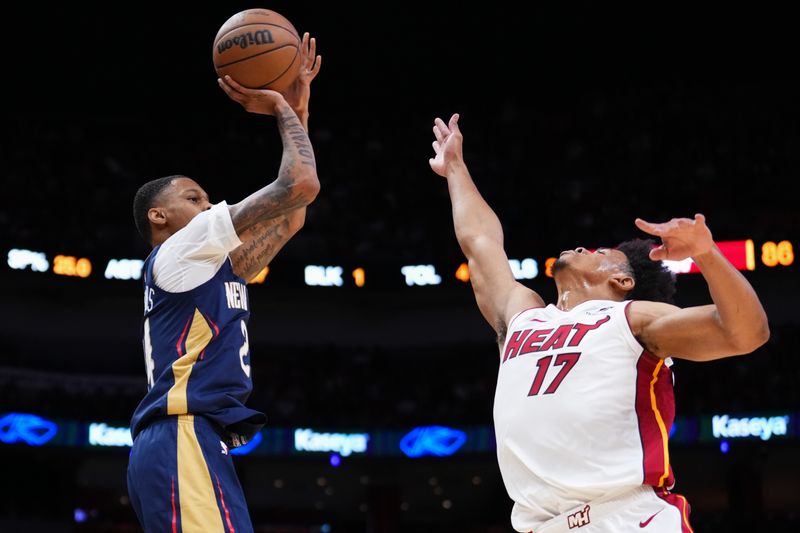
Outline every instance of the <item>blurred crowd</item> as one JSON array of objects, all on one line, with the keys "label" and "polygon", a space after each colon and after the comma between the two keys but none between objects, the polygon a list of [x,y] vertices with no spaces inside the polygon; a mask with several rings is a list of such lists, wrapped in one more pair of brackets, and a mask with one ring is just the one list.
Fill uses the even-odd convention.
[{"label": "blurred crowd", "polygon": [[[375,101],[366,100],[356,109],[338,107],[334,98],[320,92],[311,117],[311,135],[323,190],[309,210],[306,226],[282,255],[323,260],[448,259],[460,253],[454,239],[446,186],[429,168],[432,117],[460,110],[466,160],[478,185],[503,222],[510,255],[555,252],[565,247],[611,245],[638,234],[631,221],[637,216],[658,220],[704,212],[719,239],[781,239],[800,224],[800,213],[785,194],[800,169],[800,137],[795,83],[734,81],[684,82],[648,87],[645,82],[555,92],[532,87],[529,100],[515,92],[487,107],[477,99],[414,109],[386,110],[388,127],[360,127],[352,122],[374,115]],[[151,178],[180,173],[196,178],[216,201],[235,202],[275,178],[280,158],[280,140],[270,120],[223,106],[214,113],[187,116],[148,111],[97,115],[73,113],[38,115],[34,112],[10,115],[8,124],[15,134],[3,164],[6,199],[0,206],[0,232],[11,246],[138,257],[147,253],[132,224],[131,203],[137,187]]]}]

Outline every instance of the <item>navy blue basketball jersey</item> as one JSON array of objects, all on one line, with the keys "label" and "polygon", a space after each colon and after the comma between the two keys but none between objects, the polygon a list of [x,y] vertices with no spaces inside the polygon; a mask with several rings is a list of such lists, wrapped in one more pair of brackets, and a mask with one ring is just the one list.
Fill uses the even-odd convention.
[{"label": "navy blue basketball jersey", "polygon": [[244,444],[265,424],[265,414],[244,406],[252,390],[248,336],[249,302],[245,281],[234,273],[230,259],[226,258],[223,264],[211,279],[186,292],[168,292],[157,287],[153,279],[153,267],[160,245],[149,254],[143,269],[144,289],[144,315],[141,330],[149,390],[134,412],[131,425],[133,438],[153,420],[163,416],[191,414],[205,417],[226,430],[232,446]]}]

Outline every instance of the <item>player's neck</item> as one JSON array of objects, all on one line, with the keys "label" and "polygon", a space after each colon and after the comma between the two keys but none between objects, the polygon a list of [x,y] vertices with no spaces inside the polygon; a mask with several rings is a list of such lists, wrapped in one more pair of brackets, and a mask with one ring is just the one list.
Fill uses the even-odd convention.
[{"label": "player's neck", "polygon": [[619,300],[618,296],[607,284],[599,285],[593,285],[585,280],[570,280],[572,283],[557,283],[558,293],[556,307],[564,311],[568,311],[580,304],[590,300]]}]

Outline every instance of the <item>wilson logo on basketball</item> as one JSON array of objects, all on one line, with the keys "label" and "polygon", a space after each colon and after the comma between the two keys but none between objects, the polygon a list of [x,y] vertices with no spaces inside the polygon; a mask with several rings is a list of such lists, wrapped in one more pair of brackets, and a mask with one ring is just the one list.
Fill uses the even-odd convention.
[{"label": "wilson logo on basketball", "polygon": [[244,33],[217,43],[217,49],[220,54],[236,46],[244,49],[251,45],[258,45],[271,44],[275,42],[272,33],[267,29]]}]

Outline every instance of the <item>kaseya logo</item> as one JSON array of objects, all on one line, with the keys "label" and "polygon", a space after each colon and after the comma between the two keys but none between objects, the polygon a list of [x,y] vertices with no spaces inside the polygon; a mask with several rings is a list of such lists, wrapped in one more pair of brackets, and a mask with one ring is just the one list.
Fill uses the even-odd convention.
[{"label": "kaseya logo", "polygon": [[734,438],[757,437],[764,441],[768,440],[774,436],[783,436],[787,435],[790,418],[788,415],[767,417],[732,417],[727,414],[717,415],[712,417],[712,433],[715,438]]},{"label": "kaseya logo", "polygon": [[448,456],[454,454],[467,440],[466,432],[442,426],[427,426],[415,428],[405,435],[400,442],[400,447],[404,454],[413,458],[429,455],[438,456]]}]

